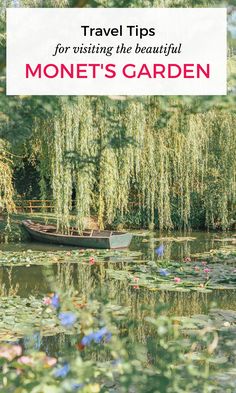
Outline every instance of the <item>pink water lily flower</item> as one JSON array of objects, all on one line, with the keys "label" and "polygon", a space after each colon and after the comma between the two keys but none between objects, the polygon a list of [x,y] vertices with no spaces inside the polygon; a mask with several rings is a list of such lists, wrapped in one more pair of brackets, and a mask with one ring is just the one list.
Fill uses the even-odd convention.
[{"label": "pink water lily flower", "polygon": [[207,273],[207,275],[210,271],[210,269],[208,268],[204,268],[203,272],[204,270],[204,273]]},{"label": "pink water lily flower", "polygon": [[56,366],[57,360],[56,358],[46,356],[44,359],[44,366],[49,367],[53,367],[55,364]]},{"label": "pink water lily flower", "polygon": [[55,366],[57,362],[57,359],[53,357],[50,357],[41,353],[36,356],[36,357],[24,355],[19,358],[18,361],[20,364],[32,367],[33,366],[36,364],[43,364],[44,367],[49,368]]},{"label": "pink water lily flower", "polygon": [[95,259],[92,257],[90,257],[89,262],[90,265],[94,265],[95,263]]},{"label": "pink water lily flower", "polygon": [[174,282],[176,283],[180,283],[181,281],[182,280],[178,277],[174,277]]},{"label": "pink water lily flower", "polygon": [[44,297],[43,302],[43,304],[47,306],[50,305],[51,305],[51,298],[49,297]]},{"label": "pink water lily flower", "polygon": [[191,258],[189,257],[185,257],[184,260],[184,262],[191,262]]},{"label": "pink water lily flower", "polygon": [[194,269],[197,273],[200,269],[199,266],[195,266]]},{"label": "pink water lily flower", "polygon": [[22,347],[19,345],[4,344],[0,345],[0,358],[4,358],[8,360],[8,361],[12,361],[15,358],[21,355],[22,353]]},{"label": "pink water lily flower", "polygon": [[18,362],[25,365],[32,366],[34,363],[33,359],[29,356],[23,356],[25,355],[21,356],[18,360]]},{"label": "pink water lily flower", "polygon": [[207,261],[202,261],[202,265],[205,265],[203,266],[207,265]]}]

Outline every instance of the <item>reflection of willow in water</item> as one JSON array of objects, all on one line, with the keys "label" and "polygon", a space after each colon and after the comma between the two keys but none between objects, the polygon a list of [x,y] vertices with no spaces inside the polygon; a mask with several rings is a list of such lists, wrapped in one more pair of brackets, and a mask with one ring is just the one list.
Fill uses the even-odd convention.
[{"label": "reflection of willow in water", "polygon": [[[146,314],[145,307],[148,307],[153,314],[157,307],[164,304],[168,306],[168,315],[184,315],[189,316],[197,314],[204,314],[208,312],[210,307],[214,305],[218,308],[236,310],[236,299],[234,290],[215,290],[210,293],[203,293],[195,291],[189,292],[167,291],[153,291],[143,288],[136,289],[125,280],[118,280],[106,278],[105,273],[105,266],[102,264],[93,266],[85,265],[80,265],[77,271],[76,290],[78,291],[78,295],[84,298],[97,297],[105,295],[107,300],[115,304],[130,308],[129,314],[130,320],[143,321]],[[109,267],[115,268],[114,264],[110,263]]]},{"label": "reflection of willow in water", "polygon": [[145,342],[149,336],[153,336],[153,329],[150,328],[150,324],[145,323],[145,317],[148,315],[155,315],[159,305],[167,305],[167,314],[171,316],[191,316],[199,314],[206,314],[213,305],[221,309],[229,309],[236,310],[236,290],[216,290],[211,293],[188,292],[186,293],[182,292],[160,291],[152,292],[146,289],[135,289],[130,286],[127,286],[127,281],[119,281],[111,280],[107,282],[110,289],[116,302],[130,308],[129,319],[136,322],[136,326],[129,327],[128,334],[132,341]]},{"label": "reflection of willow in water", "polygon": [[[101,264],[91,266],[88,264],[79,265],[61,266],[57,273],[57,284],[62,288],[66,288],[68,282],[72,282],[73,277],[73,289],[76,290],[79,297],[88,300],[95,297],[99,300],[104,300],[103,296],[106,296],[106,301],[130,308],[127,316],[130,324],[128,328],[126,323],[121,325],[121,334],[129,337],[129,342],[137,342],[144,343],[149,337],[153,337],[154,331],[150,324],[145,322],[145,318],[148,314],[154,316],[158,306],[165,304],[168,308],[166,314],[179,316],[182,315],[189,316],[198,314],[207,313],[213,301],[217,303],[217,307],[227,309],[227,308],[236,309],[236,304],[235,291],[221,291],[217,290],[212,293],[204,293],[194,292],[182,293],[184,292],[158,291],[152,292],[144,288],[134,289],[132,285],[127,285],[127,281],[116,280],[106,278],[105,273],[105,266]],[[58,348],[68,344],[68,339],[64,342],[65,338],[64,335],[60,335],[61,343],[56,344]],[[95,359],[102,355],[91,351],[90,355]]]},{"label": "reflection of willow in water", "polygon": [[133,288],[134,283],[131,285],[127,285],[127,281],[125,281],[110,279],[112,280],[107,280],[108,291],[113,293],[113,297],[116,299],[117,303],[130,307],[132,315],[137,318],[136,312],[142,305],[150,307],[153,311],[156,307],[164,304],[168,306],[168,314],[173,315],[184,315],[189,316],[201,313],[207,313],[210,307],[214,305],[218,308],[236,310],[236,290],[228,289],[230,290],[215,290],[210,293],[203,293],[195,291],[186,292],[170,291],[152,291],[141,287],[137,289]]},{"label": "reflection of willow in water", "polygon": [[[93,298],[103,303],[104,301],[116,305],[120,305],[128,309],[128,322],[121,326],[121,334],[129,337],[130,342],[138,341],[143,342],[149,337],[153,336],[153,332],[149,325],[144,321],[147,315],[154,315],[157,307],[164,304],[169,307],[166,312],[172,316],[174,315],[179,316],[183,315],[188,316],[207,313],[214,302],[218,308],[236,310],[236,303],[235,290],[215,290],[210,293],[167,291],[152,291],[142,287],[135,289],[133,286],[137,284],[126,279],[122,280],[113,279],[106,275],[106,269],[123,270],[127,268],[127,263],[123,262],[115,263],[113,260],[102,263],[96,263],[90,266],[88,258],[83,264],[71,263],[58,263],[50,266],[46,266],[42,268],[38,266],[12,268],[13,286],[19,281],[19,272],[24,275],[24,278],[27,282],[27,288],[21,283],[18,294],[25,297],[27,289],[27,296],[31,293],[36,293],[40,296],[46,295],[46,287],[50,292],[57,291],[68,294],[68,298],[76,294],[84,303]],[[67,339],[62,333],[58,346],[60,348],[67,344]],[[51,342],[46,345],[51,348]],[[3,281],[6,282],[6,277],[3,277]],[[36,275],[37,277],[37,287],[36,284]]]},{"label": "reflection of willow in water", "polygon": [[[187,256],[192,256],[197,253],[203,254],[204,253],[214,249],[218,249],[224,245],[228,245],[227,241],[226,243],[215,241],[215,237],[219,237],[223,236],[220,234],[204,232],[198,231],[200,232],[193,232],[187,233],[183,232],[162,233],[158,232],[147,232],[146,236],[144,231],[143,236],[134,236],[130,249],[137,251],[141,251],[143,259],[148,260],[157,260],[157,255],[155,251],[157,247],[161,244],[163,244],[165,248],[164,259],[168,261],[169,260],[175,260],[181,261]],[[175,237],[183,239],[181,241],[171,240],[172,238],[174,239]],[[188,240],[189,235],[194,240]],[[183,238],[186,237],[186,240]],[[227,236],[229,237],[229,233]]]},{"label": "reflection of willow in water", "polygon": [[[73,292],[77,292],[78,296],[84,299],[96,298],[98,301],[105,297],[107,301],[130,308],[130,318],[136,320],[141,320],[143,317],[143,307],[147,306],[153,312],[159,305],[164,305],[168,306],[168,315],[184,315],[189,316],[197,314],[204,314],[208,312],[210,307],[215,306],[222,309],[231,309],[236,310],[236,298],[235,296],[236,290],[221,290],[217,289],[209,293],[204,293],[196,291],[185,292],[177,291],[152,291],[143,287],[135,288],[136,283],[130,283],[126,280],[117,280],[106,277],[106,267],[117,269],[115,264],[99,264],[91,266],[88,264],[74,265],[76,264],[64,264],[60,265],[55,276],[51,279],[56,287],[64,291],[69,289]],[[122,268],[120,263],[118,269]]]},{"label": "reflection of willow in water", "polygon": [[[187,316],[208,313],[213,301],[217,303],[217,307],[223,309],[232,309],[236,310],[236,303],[235,290],[216,290],[211,293],[164,291],[153,291],[143,288],[136,289],[125,280],[117,280],[106,277],[106,264],[92,265],[86,264],[58,264],[56,268],[48,268],[43,270],[44,278],[48,285],[51,284],[51,290],[60,290],[71,295],[76,293],[77,296],[85,301],[95,297],[99,301],[120,305],[129,309],[127,316],[127,320],[119,322],[120,332],[121,335],[128,338],[129,343],[144,343],[148,340],[155,339],[156,332],[154,328],[145,321],[145,317],[157,315],[156,312],[161,305],[165,305],[169,307],[166,311],[168,315]],[[59,353],[64,348],[73,347],[76,337],[60,334],[55,337],[46,337],[42,339],[41,348],[47,349],[47,353],[52,354]],[[109,354],[105,351],[101,353],[92,350],[85,356],[91,356],[94,360],[109,358]],[[110,262],[109,267],[112,265],[115,270],[116,266]]]}]

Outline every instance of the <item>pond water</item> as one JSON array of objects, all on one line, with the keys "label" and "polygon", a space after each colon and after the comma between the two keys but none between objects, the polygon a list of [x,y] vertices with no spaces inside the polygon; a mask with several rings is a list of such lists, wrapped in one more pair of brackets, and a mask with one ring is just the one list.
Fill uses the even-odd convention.
[{"label": "pond water", "polygon": [[[230,232],[226,234],[218,233],[192,232],[188,235],[178,232],[166,234],[144,232],[139,236],[134,236],[130,247],[130,251],[141,251],[141,257],[142,261],[158,261],[158,257],[155,250],[158,245],[164,243],[165,247],[165,257],[171,260],[182,261],[186,257],[190,257],[197,253],[201,254],[228,244],[219,240],[227,239],[231,236]],[[225,308],[229,307],[236,310],[236,300],[235,293],[232,289],[221,291],[216,290],[209,294],[187,293],[180,293],[164,291],[156,293],[151,293],[147,290],[141,289],[138,294],[141,303],[148,296],[149,302],[151,297],[154,303],[160,301],[160,296],[171,306],[172,312],[180,314],[205,313],[212,302],[216,302],[220,308]],[[30,267],[24,266],[20,266],[12,267],[9,275],[9,267],[3,266],[0,267],[0,273],[1,283],[5,285],[7,289],[18,286],[17,294],[25,298],[30,295],[43,296],[51,290],[50,286],[45,278],[45,267],[41,266],[31,265]],[[90,279],[91,282],[87,289],[90,293],[96,289],[97,293],[100,286],[110,288],[110,282],[109,278],[104,280],[104,271],[108,267],[114,269],[122,269],[122,263],[111,257],[105,257],[103,265],[99,264],[94,266]],[[0,250],[8,253],[13,252],[23,252],[29,250],[42,252],[61,251],[76,249],[72,248],[33,242],[28,243],[8,244],[0,244]],[[70,274],[72,278],[74,287],[81,293],[86,293],[86,283],[88,279],[86,269],[86,267],[71,263],[70,266]],[[183,237],[184,236],[195,239],[193,240],[177,241],[152,241],[161,237]],[[119,297],[126,299],[127,286],[125,284]],[[56,276],[58,267],[54,265],[50,273]],[[112,283],[115,293],[115,286],[120,287],[121,283],[117,283],[115,279]],[[125,264],[134,263],[132,257],[131,260],[124,262]],[[137,298],[137,292],[134,297]],[[116,289],[120,292],[120,288]]]},{"label": "pond water", "polygon": [[[73,286],[76,290],[79,297],[86,299],[90,297],[97,298],[105,297],[112,302],[129,308],[129,318],[140,322],[139,330],[134,333],[140,338],[147,333],[143,320],[144,316],[143,306],[147,305],[153,310],[162,303],[168,304],[170,315],[190,316],[198,314],[207,314],[212,306],[222,309],[236,310],[236,286],[226,289],[217,288],[208,293],[196,291],[185,292],[170,290],[152,290],[141,286],[135,289],[133,285],[127,285],[127,280],[119,280],[109,275],[106,271],[122,271],[134,263],[144,265],[152,261],[159,263],[159,258],[155,251],[160,244],[164,244],[166,259],[179,262],[180,266],[185,257],[193,258],[196,253],[205,253],[228,245],[227,239],[233,234],[194,232],[186,235],[178,232],[167,234],[140,232],[134,236],[130,248],[131,257],[122,259],[115,256],[104,256],[92,268],[87,264],[78,264],[75,259],[69,262],[54,263],[46,266],[34,264],[19,266],[0,266],[0,273],[1,285],[7,293],[16,294],[23,298],[31,296],[42,298],[54,289],[52,283],[59,282],[61,287]],[[15,252],[24,254],[28,250],[32,250],[37,257],[36,252],[40,253],[45,252],[52,258],[53,252],[64,251],[70,252],[72,248],[29,242],[14,244],[0,244],[0,256],[4,254],[10,255]],[[59,340],[57,335],[49,337],[44,337],[40,345],[50,353],[57,353],[61,350],[60,341],[65,345],[65,338]],[[179,241],[170,241],[174,236]],[[162,237],[169,238],[163,240]],[[136,255],[133,259],[132,255]]]}]

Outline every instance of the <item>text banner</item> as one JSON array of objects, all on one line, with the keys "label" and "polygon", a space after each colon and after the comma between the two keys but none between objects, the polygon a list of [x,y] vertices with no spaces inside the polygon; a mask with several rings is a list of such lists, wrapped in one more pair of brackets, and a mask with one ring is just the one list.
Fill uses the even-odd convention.
[{"label": "text banner", "polygon": [[20,8],[7,10],[7,95],[226,95],[227,66],[227,46],[226,41],[227,21],[225,8],[199,9],[157,9],[39,9]]}]

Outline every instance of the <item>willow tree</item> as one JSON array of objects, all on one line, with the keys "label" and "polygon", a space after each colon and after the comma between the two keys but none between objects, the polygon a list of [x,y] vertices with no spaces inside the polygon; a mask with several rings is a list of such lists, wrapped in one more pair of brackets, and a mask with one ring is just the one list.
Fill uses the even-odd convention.
[{"label": "willow tree", "polygon": [[9,157],[9,153],[6,151],[4,142],[0,139],[0,210],[4,211],[4,210],[9,213],[13,212],[15,207],[13,199],[14,192],[12,182],[12,171],[11,167],[12,163],[11,159]]},{"label": "willow tree", "polygon": [[92,213],[97,215],[100,228],[112,224],[118,216],[120,221],[124,220],[127,213],[132,217],[137,212],[143,216],[143,224],[169,230],[174,227],[189,228],[194,221],[194,216],[200,208],[203,212],[205,226],[227,228],[234,220],[236,187],[235,180],[236,171],[235,154],[236,145],[235,136],[235,115],[216,108],[204,113],[196,113],[190,105],[172,98],[169,99],[169,108],[165,110],[159,98],[155,97],[142,99],[114,100],[103,97],[82,97],[71,103],[64,98],[61,103],[61,113],[48,121],[37,123],[37,133],[40,144],[39,158],[40,164],[42,193],[52,193],[59,226],[65,231],[69,229],[71,215],[75,215],[78,228],[83,229],[84,218]]}]

